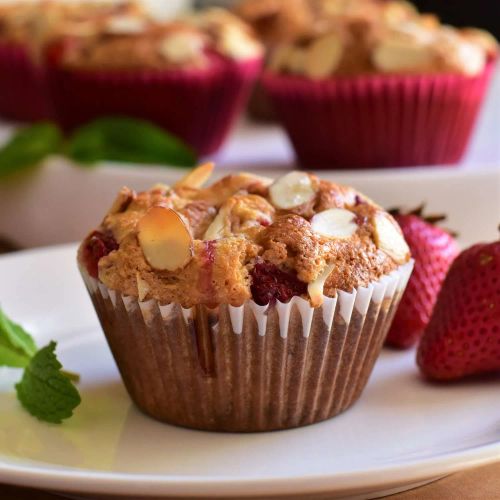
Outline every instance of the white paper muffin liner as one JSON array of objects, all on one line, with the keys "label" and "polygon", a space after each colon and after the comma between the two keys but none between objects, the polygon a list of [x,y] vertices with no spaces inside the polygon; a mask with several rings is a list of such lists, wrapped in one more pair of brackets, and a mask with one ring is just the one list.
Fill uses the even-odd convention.
[{"label": "white paper muffin liner", "polygon": [[412,261],[365,287],[359,287],[351,293],[339,291],[336,298],[324,297],[324,305],[315,309],[304,299],[295,296],[290,302],[264,306],[248,301],[239,308],[224,304],[214,309],[198,306],[186,309],[177,304],[160,305],[155,299],[141,302],[135,297],[125,296],[108,288],[82,270],[82,274],[114,357],[131,398],[142,411],[159,420],[177,425],[206,430],[251,432],[291,428],[310,424],[332,417],[350,407],[358,398],[367,382],[413,268]]}]

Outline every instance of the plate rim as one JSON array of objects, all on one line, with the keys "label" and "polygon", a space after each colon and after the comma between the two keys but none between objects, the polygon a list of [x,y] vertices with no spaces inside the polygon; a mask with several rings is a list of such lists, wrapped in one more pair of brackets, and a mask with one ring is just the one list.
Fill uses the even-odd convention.
[{"label": "plate rim", "polygon": [[[500,441],[488,443],[442,454],[429,458],[422,458],[353,472],[310,474],[292,477],[280,475],[263,478],[246,478],[235,476],[197,476],[133,473],[106,472],[90,469],[67,467],[41,462],[18,463],[0,454],[0,479],[3,483],[73,492],[118,494],[165,495],[230,496],[240,494],[245,491],[254,495],[265,494],[277,494],[331,492],[342,492],[373,491],[379,488],[408,484],[444,476],[454,472],[500,461]],[[70,243],[24,250],[0,256],[0,265],[8,261],[33,258],[39,255],[61,252],[74,252],[75,243]]]},{"label": "plate rim", "polygon": [[187,476],[177,475],[167,476],[158,474],[111,473],[87,469],[74,468],[44,467],[10,464],[0,459],[0,481],[10,484],[76,492],[126,495],[137,494],[151,496],[163,494],[185,496],[195,495],[200,497],[221,496],[233,496],[247,492],[257,495],[271,494],[278,495],[329,492],[355,493],[361,491],[369,491],[438,478],[460,471],[500,461],[500,442],[471,448],[460,453],[451,452],[429,459],[409,461],[403,464],[386,466],[362,471],[289,477],[241,478],[234,476]]}]

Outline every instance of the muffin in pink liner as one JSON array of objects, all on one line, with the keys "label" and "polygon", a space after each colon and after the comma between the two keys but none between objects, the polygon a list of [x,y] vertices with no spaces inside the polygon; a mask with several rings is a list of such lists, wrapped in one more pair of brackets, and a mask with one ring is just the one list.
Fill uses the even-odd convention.
[{"label": "muffin in pink liner", "polygon": [[112,23],[94,36],[78,37],[66,37],[51,45],[46,52],[47,69],[50,92],[58,121],[68,131],[98,117],[114,115],[134,117],[151,121],[182,139],[202,155],[212,153],[220,147],[247,98],[253,82],[261,67],[261,47],[244,24],[223,10],[215,9],[164,24],[150,23]]},{"label": "muffin in pink liner", "polygon": [[42,59],[43,47],[52,40],[67,33],[78,34],[86,36],[100,29],[113,19],[134,18],[147,19],[144,9],[132,0],[122,0],[112,3],[105,1],[83,1],[71,4],[44,0],[39,2],[17,2],[0,6],[0,95],[0,114],[6,118],[18,121],[36,121],[52,117],[52,108],[46,87],[45,70]]},{"label": "muffin in pink liner", "polygon": [[125,385],[133,401],[146,414],[167,423],[204,430],[250,432],[292,428],[326,420],[349,408],[360,396],[368,380],[414,264],[399,228],[390,215],[360,193],[301,172],[292,172],[275,181],[247,174],[232,174],[206,188],[201,187],[212,167],[204,164],[173,187],[159,186],[138,194],[124,187],[100,226],[85,239],[78,252],[79,267]]},{"label": "muffin in pink liner", "polygon": [[34,62],[28,49],[23,44],[0,41],[0,116],[15,121],[33,121],[42,120],[50,117],[50,106],[46,96],[44,84],[43,69]]},{"label": "muffin in pink liner", "polygon": [[458,30],[441,24],[432,16],[415,13],[407,19],[396,22],[387,15],[386,9],[401,2],[382,3],[362,19],[359,13],[335,14],[324,26],[298,41],[282,45],[274,54],[262,81],[281,122],[289,135],[299,162],[309,168],[346,168],[393,167],[419,165],[450,164],[458,162],[466,149],[491,76],[497,49],[496,41],[489,34],[473,29]]},{"label": "muffin in pink liner", "polygon": [[267,73],[262,79],[279,117],[289,136],[300,164],[315,168],[394,167],[419,165],[456,164],[462,157],[467,147],[492,74],[493,63],[489,63],[480,75],[473,77],[458,75],[426,75],[390,76],[380,75],[340,78],[318,82],[311,82],[295,76],[284,76]]},{"label": "muffin in pink liner", "polygon": [[[35,56],[35,46],[38,39],[38,18],[42,15],[43,7],[34,3],[16,3],[0,5],[0,117],[18,121],[34,121],[49,118],[49,105],[45,92],[42,66]],[[49,5],[43,6],[49,9]]]}]

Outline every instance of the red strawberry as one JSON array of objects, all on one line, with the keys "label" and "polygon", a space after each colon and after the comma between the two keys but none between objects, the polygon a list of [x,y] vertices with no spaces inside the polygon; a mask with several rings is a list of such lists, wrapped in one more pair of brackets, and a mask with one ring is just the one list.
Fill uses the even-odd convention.
[{"label": "red strawberry", "polygon": [[417,361],[421,370],[427,377],[438,380],[449,380],[456,379],[469,375],[496,371],[500,371],[500,241],[488,244],[478,244],[462,252],[452,265],[441,290],[429,324],[423,336],[418,350]]},{"label": "red strawberry", "polygon": [[449,267],[459,252],[458,246],[450,233],[434,224],[445,219],[443,216],[422,217],[423,206],[407,214],[403,214],[392,211],[403,232],[405,238],[411,250],[412,255],[415,260],[414,270],[394,319],[386,341],[388,345],[400,348],[407,348],[415,344],[422,334],[427,325],[438,294]]}]

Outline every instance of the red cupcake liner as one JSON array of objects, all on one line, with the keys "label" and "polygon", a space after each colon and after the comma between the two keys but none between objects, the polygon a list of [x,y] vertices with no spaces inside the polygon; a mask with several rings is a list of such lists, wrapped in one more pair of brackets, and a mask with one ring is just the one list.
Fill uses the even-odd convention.
[{"label": "red cupcake liner", "polygon": [[14,121],[36,121],[51,118],[50,105],[46,93],[44,82],[44,73],[42,67],[35,64],[24,45],[1,42],[0,47],[0,116]]},{"label": "red cupcake liner", "polygon": [[183,140],[194,148],[198,154],[203,155],[215,152],[222,144],[239,113],[245,105],[253,83],[261,68],[261,61],[257,59],[241,62],[213,58],[209,68],[200,70],[134,71],[85,71],[60,67],[55,63],[48,63],[48,82],[57,120],[66,132],[102,116],[127,116],[147,120],[165,129]]},{"label": "red cupcake liner", "polygon": [[286,130],[292,143],[299,162],[308,168],[346,168],[395,167],[420,165],[453,164],[460,160],[466,149],[494,67],[493,61],[488,64],[483,73],[474,78],[460,75],[381,75],[337,78],[323,81],[312,81],[301,77],[264,73],[263,82],[279,118]]}]

